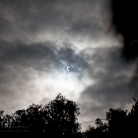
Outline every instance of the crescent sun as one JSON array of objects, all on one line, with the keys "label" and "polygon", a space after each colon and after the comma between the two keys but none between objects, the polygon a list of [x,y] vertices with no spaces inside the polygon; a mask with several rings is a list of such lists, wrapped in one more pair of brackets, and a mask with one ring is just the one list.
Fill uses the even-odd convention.
[{"label": "crescent sun", "polygon": [[69,70],[70,66],[69,65],[67,68],[67,71],[71,71]]}]

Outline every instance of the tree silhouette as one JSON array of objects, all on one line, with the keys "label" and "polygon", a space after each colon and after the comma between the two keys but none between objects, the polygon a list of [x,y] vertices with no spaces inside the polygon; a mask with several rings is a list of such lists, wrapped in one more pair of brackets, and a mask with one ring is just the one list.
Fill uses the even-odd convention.
[{"label": "tree silhouette", "polygon": [[101,119],[97,118],[95,121],[96,127],[92,126],[89,125],[89,129],[85,131],[87,132],[84,133],[86,138],[92,138],[90,137],[94,138],[98,138],[96,137],[101,138],[107,137],[108,132],[107,128],[107,124],[102,122]]},{"label": "tree silhouette", "polygon": [[12,123],[13,126],[28,126],[31,133],[32,132],[43,132],[45,127],[45,123],[44,116],[42,116],[43,114],[42,109],[42,105],[37,105],[33,104],[31,105],[25,110],[19,110],[17,111],[13,114],[14,120]]},{"label": "tree silhouette", "polygon": [[134,103],[132,106],[132,108],[128,115],[128,124],[129,128],[128,126],[129,131],[128,129],[128,135],[131,135],[133,137],[137,136],[137,132],[138,118],[138,100],[134,98],[133,97]]},{"label": "tree silhouette", "polygon": [[127,117],[127,110],[125,111],[120,109],[116,110],[118,109],[109,109],[109,112],[106,113],[106,119],[108,122],[108,129],[110,136],[110,137],[114,138],[117,137],[119,138],[124,137],[125,133],[126,133]]},{"label": "tree silhouette", "polygon": [[4,115],[4,111],[0,111],[0,127],[1,129],[4,125],[4,117],[3,119]]},{"label": "tree silhouette", "polygon": [[[76,103],[67,99],[63,96],[60,94],[58,94],[55,99],[44,106],[40,105],[33,104],[29,106],[25,111],[25,109],[14,111],[16,112],[11,115],[3,115],[3,111],[1,111],[0,116],[1,126],[5,126],[7,127],[6,130],[8,127],[12,127],[9,129],[12,130],[12,128],[17,128],[19,129],[17,130],[23,130],[23,128],[19,128],[18,127],[19,126],[28,126],[29,132],[31,133],[21,133],[25,136],[37,134],[39,133],[39,137],[41,134],[41,137],[43,136],[42,134],[44,134],[51,137],[78,137],[78,138],[82,137],[80,129],[80,125],[77,121],[77,116],[80,114],[79,109],[76,104]],[[20,135],[20,133],[12,133],[13,136],[19,137]],[[6,136],[6,135],[7,134],[3,135]]]},{"label": "tree silhouette", "polygon": [[47,129],[53,132],[54,132],[54,134],[61,136],[72,136],[74,134],[78,134],[76,133],[80,131],[80,125],[77,121],[77,116],[80,114],[79,109],[76,104],[76,103],[67,99],[60,94],[57,97],[42,109],[44,110],[47,117],[48,124],[47,127],[48,127]]},{"label": "tree silhouette", "polygon": [[[44,138],[42,137],[46,137],[75,138],[119,138],[131,136],[132,137],[136,137],[137,135],[138,113],[138,100],[134,98],[133,97],[134,102],[131,110],[128,114],[128,112],[126,109],[125,111],[121,109],[114,109],[110,108],[108,112],[106,114],[106,123],[103,123],[101,119],[99,118],[98,117],[95,121],[95,125],[97,126],[89,126],[89,128],[84,132],[80,132],[81,128],[79,123],[77,121],[77,117],[80,113],[78,108],[75,102],[69,100],[60,94],[58,94],[55,99],[44,106],[40,105],[33,104],[31,105],[26,109],[19,110],[15,111],[16,112],[11,115],[4,115],[4,111],[0,111],[0,131],[3,129],[6,132],[10,130],[10,133],[2,133],[0,132],[0,137],[6,137],[4,138],[15,137],[20,137],[22,136],[27,137],[38,136]],[[29,133],[22,133],[22,129],[23,130],[27,128],[18,128],[18,126],[28,126]],[[15,128],[21,131],[19,132],[21,133],[12,133]]]}]

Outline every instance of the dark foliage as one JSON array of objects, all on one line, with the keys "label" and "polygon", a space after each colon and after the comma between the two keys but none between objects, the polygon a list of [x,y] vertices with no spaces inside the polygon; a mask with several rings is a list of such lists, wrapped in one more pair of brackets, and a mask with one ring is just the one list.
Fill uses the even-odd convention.
[{"label": "dark foliage", "polygon": [[[67,99],[60,94],[55,98],[55,99],[45,106],[32,104],[25,110],[26,109],[21,110],[17,110],[16,112],[11,115],[4,115],[4,111],[0,111],[0,137],[32,137],[37,136],[42,138],[45,137],[52,138],[50,137],[71,138],[113,138],[132,137],[136,137],[137,135],[138,113],[138,100],[134,98],[133,97],[134,103],[130,112],[119,109],[109,109],[109,110],[106,114],[106,123],[102,123],[102,119],[98,118],[95,121],[95,126],[89,126],[88,130],[84,131],[86,132],[81,132],[80,124],[77,121],[77,116],[80,114],[79,109],[76,104],[76,103]],[[19,131],[19,132],[15,131],[15,129]],[[6,131],[4,132],[1,131]]]},{"label": "dark foliage", "polygon": [[[43,106],[41,105],[37,105],[33,104],[29,106],[26,110],[17,110],[12,116],[8,115],[3,115],[3,113],[5,112],[1,111],[0,116],[1,126],[2,130],[8,131],[8,129],[13,130],[17,129],[20,131],[26,131],[28,132],[23,132],[22,135],[26,135],[32,136],[30,135],[35,135],[39,134],[39,137],[41,134],[41,138],[44,135],[50,137],[71,137],[75,136],[76,137],[80,137],[81,133],[79,133],[80,131],[80,125],[77,121],[77,116],[80,114],[79,109],[76,104],[76,103],[67,99],[60,94],[56,97],[56,98],[47,105]],[[18,137],[21,134],[16,132],[17,133],[10,133],[11,136],[11,134]],[[5,136],[8,134],[6,133],[1,133]],[[22,128],[17,128],[20,127]]]},{"label": "dark foliage", "polygon": [[92,126],[94,127],[90,126],[89,127],[88,131],[87,129],[86,132],[84,134],[86,138],[98,138],[96,137],[101,138],[106,137],[108,133],[107,128],[107,124],[102,122],[101,119],[97,118],[95,121],[96,127]]},{"label": "dark foliage", "polygon": [[137,133],[138,115],[138,100],[134,99],[134,103],[130,112],[119,109],[109,109],[109,112],[106,113],[106,119],[107,123],[103,123],[98,117],[95,122],[96,126],[97,127],[92,126],[94,127],[89,126],[89,128],[85,133],[85,137],[88,138],[121,138],[125,137],[126,138],[130,137],[134,138],[137,137]]}]

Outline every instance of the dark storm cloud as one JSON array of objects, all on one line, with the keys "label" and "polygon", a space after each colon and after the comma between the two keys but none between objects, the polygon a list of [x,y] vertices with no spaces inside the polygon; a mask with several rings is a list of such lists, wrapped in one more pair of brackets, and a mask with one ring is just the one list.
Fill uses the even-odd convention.
[{"label": "dark storm cloud", "polygon": [[[91,5],[89,1],[89,3],[91,7],[86,7],[89,9],[81,8],[86,10],[79,11],[81,16],[78,16],[76,20],[73,20],[70,26],[66,31],[72,38],[76,38],[80,37],[82,42],[85,38],[89,38],[90,40],[94,40],[96,41],[105,35],[105,32],[106,34],[108,30],[107,28],[109,27],[107,27],[109,23],[109,19],[110,15],[107,16],[108,7],[109,3],[109,1],[108,0],[106,1],[100,1],[100,3],[99,5],[99,1],[92,1]],[[104,7],[103,5],[104,3]],[[106,9],[106,13],[105,11]],[[88,11],[90,12],[87,12]]]},{"label": "dark storm cloud", "polygon": [[13,43],[15,44],[5,42],[1,42],[0,47],[1,47],[0,52],[1,53],[0,56],[1,63],[3,63],[3,65],[11,65],[16,66],[29,67],[29,66],[34,68],[38,68],[38,69],[42,67],[47,64],[48,65],[53,61],[55,61],[56,64],[56,59],[55,55],[56,47],[53,46],[55,45],[49,42],[48,42],[44,44],[36,43],[31,45],[27,45],[20,43]]},{"label": "dark storm cloud", "polygon": [[[63,21],[62,18],[63,15],[61,10],[59,9],[55,9],[55,2],[45,1],[42,0],[38,2],[39,1],[33,0],[35,1],[19,1],[15,0],[9,1],[3,1],[1,0],[0,3],[1,6],[0,7],[1,19],[0,23],[1,25],[0,27],[1,31],[0,35],[2,39],[7,40],[26,41],[27,41],[35,35],[40,33],[40,32],[44,30],[49,31],[49,27],[53,27],[59,25],[61,20]],[[44,28],[45,26],[45,30]]]},{"label": "dark storm cloud", "polygon": [[[0,99],[1,103],[0,108],[6,110],[12,111],[25,105],[30,102],[31,97],[30,96],[36,91],[42,88],[40,87],[42,86],[35,86],[36,83],[33,83],[33,81],[37,81],[37,77],[35,72],[36,72],[40,75],[40,79],[44,74],[52,74],[56,72],[60,72],[60,74],[67,71],[66,70],[67,65],[70,65],[70,72],[74,74],[80,80],[83,76],[83,74],[89,67],[88,63],[80,55],[76,53],[74,49],[70,47],[69,48],[67,43],[64,48],[58,48],[54,42],[37,43],[32,44],[14,43],[1,41],[0,44],[1,49],[0,50],[0,90],[1,88],[0,95]],[[9,99],[12,103],[12,105],[9,105]],[[19,99],[17,103],[15,99]],[[47,83],[43,85],[47,86]],[[42,99],[46,99],[43,96]],[[54,82],[53,83],[53,88],[54,86]],[[22,103],[27,102],[24,104]],[[34,96],[38,94],[33,95]],[[54,81],[54,77],[53,80]]]},{"label": "dark storm cloud", "polygon": [[[94,35],[98,37],[98,35],[102,34],[103,31],[105,27],[103,26],[101,22],[102,22],[103,18],[101,18],[100,19],[101,13],[103,17],[108,13],[106,12],[101,12],[108,8],[108,6],[101,6],[104,2],[108,5],[106,1],[103,2],[94,0],[90,1],[90,0],[83,1],[77,0],[73,1],[73,0],[68,2],[63,0],[55,0],[51,1],[47,0],[41,0],[39,1],[35,0],[31,1],[23,0],[25,1],[11,0],[0,0],[0,39],[8,41],[16,41],[20,42],[21,41],[25,43],[35,41],[36,37],[39,35],[44,35],[43,33],[51,34],[54,38],[57,33],[66,32],[67,32],[71,35],[79,35],[79,33],[84,36],[85,35],[89,36],[90,35],[94,36]],[[105,17],[104,20],[106,19]]]},{"label": "dark storm cloud", "polygon": [[102,24],[98,24],[98,20],[96,21],[97,20],[93,18],[93,22],[90,22],[86,20],[85,22],[85,20],[81,21],[82,20],[75,22],[74,23],[71,28],[67,31],[72,37],[80,35],[79,36],[85,37],[83,36],[88,36],[92,38],[93,39],[97,39],[102,36],[105,30],[104,30],[103,26],[100,25]]},{"label": "dark storm cloud", "polygon": [[27,45],[21,43],[17,43],[13,44],[5,42],[1,42],[0,47],[1,47],[0,52],[0,61],[1,73],[7,71],[8,71],[9,66],[12,66],[18,68],[23,68],[23,69],[31,67],[39,71],[51,72],[51,68],[53,70],[61,71],[59,70],[65,71],[67,66],[69,65],[71,66],[70,71],[76,73],[77,76],[78,74],[78,77],[81,77],[84,70],[89,68],[89,66],[87,62],[80,55],[75,53],[75,50],[65,45],[65,47],[63,48],[59,48],[59,50],[55,44],[51,42],[43,43],[38,43]]},{"label": "dark storm cloud", "polygon": [[95,84],[92,85],[87,87],[82,94],[82,99],[86,99],[85,102],[80,103],[82,109],[84,109],[82,114],[94,116],[101,116],[99,117],[105,116],[109,108],[129,108],[127,107],[132,101],[132,96],[137,96],[136,87],[133,87],[129,86],[134,68],[133,64],[132,62],[128,63],[122,58],[121,57],[121,50],[122,49],[113,47],[114,48],[103,48],[105,49],[100,48],[90,49],[95,52],[94,53],[93,55],[89,57],[90,59],[94,61],[93,64],[92,68],[94,68],[92,73],[90,74],[92,79],[96,80]]}]

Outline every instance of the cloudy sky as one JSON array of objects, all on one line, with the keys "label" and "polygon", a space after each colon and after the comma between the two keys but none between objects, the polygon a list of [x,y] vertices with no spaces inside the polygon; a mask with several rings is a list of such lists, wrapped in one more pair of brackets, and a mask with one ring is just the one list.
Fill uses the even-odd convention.
[{"label": "cloudy sky", "polygon": [[[49,101],[54,100],[58,93],[62,93],[67,99],[75,101],[80,108],[79,122],[81,123],[96,119],[97,117],[104,118],[109,108],[120,108],[127,109],[131,107],[133,101],[132,96],[137,96],[136,86],[130,87],[130,82],[132,79],[133,73],[136,68],[136,62],[127,62],[121,57],[122,39],[121,35],[116,35],[113,28],[111,28],[111,23],[112,15],[110,9],[110,4],[109,0],[51,0],[0,0],[0,109],[5,111],[5,113],[10,114],[19,109],[25,109],[33,103],[38,104],[47,104]],[[88,125],[93,125],[91,123],[81,125],[83,129],[86,129]],[[70,66],[70,72],[67,71],[67,66]]]}]

